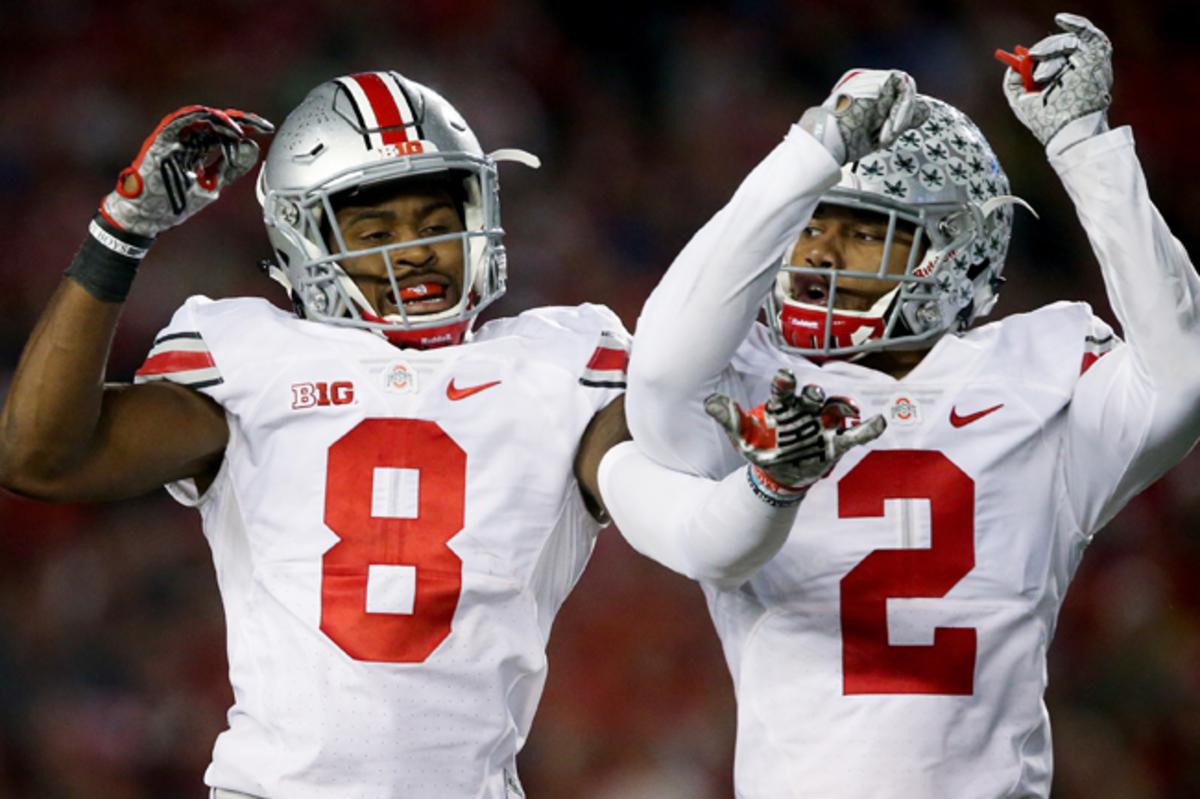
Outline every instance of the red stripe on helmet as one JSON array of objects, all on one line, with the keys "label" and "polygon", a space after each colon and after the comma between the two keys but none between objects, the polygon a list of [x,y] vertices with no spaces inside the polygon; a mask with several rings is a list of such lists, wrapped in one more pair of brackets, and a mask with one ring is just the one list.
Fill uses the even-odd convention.
[{"label": "red stripe on helmet", "polygon": [[393,93],[377,73],[359,73],[351,76],[358,84],[368,99],[384,144],[398,144],[408,142],[408,137],[405,122]]}]

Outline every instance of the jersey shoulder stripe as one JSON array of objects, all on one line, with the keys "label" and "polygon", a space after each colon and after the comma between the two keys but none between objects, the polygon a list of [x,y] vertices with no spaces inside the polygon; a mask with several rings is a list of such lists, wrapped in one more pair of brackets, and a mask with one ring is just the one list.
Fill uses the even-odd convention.
[{"label": "jersey shoulder stripe", "polygon": [[1080,376],[1087,372],[1099,359],[1113,350],[1120,340],[1106,323],[1097,318],[1093,317],[1090,330],[1085,337],[1084,348],[1080,369]]},{"label": "jersey shoulder stripe", "polygon": [[[540,360],[553,363],[568,373],[575,384],[587,388],[624,390],[631,339],[619,317],[610,309],[601,305],[586,303],[576,306],[550,306],[528,310],[515,317],[490,321],[480,329],[474,340],[487,341],[507,337],[523,339],[535,348]],[[607,392],[588,391],[589,395],[605,396]]]},{"label": "jersey shoulder stripe", "polygon": [[629,357],[629,346],[627,338],[614,331],[604,330],[600,333],[599,341],[578,381],[583,386],[622,389],[626,388]]},{"label": "jersey shoulder stripe", "polygon": [[195,388],[210,387],[224,382],[210,350],[198,331],[181,331],[164,334],[157,338],[143,365],[135,372],[134,383],[141,383],[164,380]]}]

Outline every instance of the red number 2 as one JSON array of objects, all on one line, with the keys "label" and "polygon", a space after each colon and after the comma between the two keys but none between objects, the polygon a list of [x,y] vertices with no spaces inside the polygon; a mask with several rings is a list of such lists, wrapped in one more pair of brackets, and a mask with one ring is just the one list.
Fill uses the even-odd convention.
[{"label": "red number 2", "polygon": [[[466,454],[435,422],[411,419],[366,419],[331,446],[328,454],[325,523],[340,539],[322,558],[321,615],[320,630],[355,660],[383,662],[422,662],[449,634],[461,590],[462,561],[446,544],[463,527],[466,477]],[[409,567],[415,583],[410,612],[368,612],[368,585],[371,566]],[[375,469],[405,469],[415,471],[415,508],[410,518],[374,515]]]},{"label": "red number 2", "polygon": [[840,581],[844,694],[923,694],[972,695],[976,653],[976,629],[936,627],[932,646],[894,645],[889,644],[886,608],[888,597],[942,597],[974,567],[974,481],[939,451],[882,450],[869,453],[838,484],[839,518],[883,517],[885,499],[929,499],[931,515],[931,546],[927,549],[878,549],[863,559]]}]

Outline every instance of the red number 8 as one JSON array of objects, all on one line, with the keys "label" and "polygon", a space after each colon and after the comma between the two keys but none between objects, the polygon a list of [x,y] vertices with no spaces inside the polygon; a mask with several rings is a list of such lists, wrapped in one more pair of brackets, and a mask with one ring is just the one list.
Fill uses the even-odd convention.
[{"label": "red number 8", "polygon": [[[434,422],[412,419],[366,419],[333,444],[329,449],[324,523],[341,539],[322,557],[321,616],[320,630],[355,660],[402,663],[423,662],[448,636],[461,591],[462,562],[446,543],[463,528],[467,454]],[[415,567],[415,590],[411,613],[367,612],[368,570],[373,564]],[[376,468],[410,469],[419,471],[416,518],[376,517],[371,512]]]}]

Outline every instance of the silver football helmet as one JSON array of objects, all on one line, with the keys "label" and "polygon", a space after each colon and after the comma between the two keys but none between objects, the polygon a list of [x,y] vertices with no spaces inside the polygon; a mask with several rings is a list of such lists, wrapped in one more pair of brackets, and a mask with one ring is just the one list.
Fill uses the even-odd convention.
[{"label": "silver football helmet", "polygon": [[[452,105],[431,89],[391,71],[352,74],[325,82],[310,92],[279,128],[258,176],[257,192],[275,259],[268,271],[286,290],[305,319],[375,330],[401,346],[426,347],[458,343],[468,331],[476,315],[505,292],[506,262],[500,219],[497,161],[514,161],[537,168],[538,158],[519,150],[501,150],[485,155],[471,129]],[[335,200],[339,195],[388,182],[439,174],[462,183],[464,231],[352,251],[355,258],[378,256],[385,266],[398,312],[384,315],[372,305],[339,264],[350,252],[335,220]],[[393,265],[397,250],[457,240],[463,248],[464,277],[458,301],[450,308],[427,314],[408,314]]]},{"label": "silver football helmet", "polygon": [[[792,246],[785,254],[774,292],[768,299],[766,309],[775,344],[790,352],[816,358],[857,356],[880,349],[913,349],[927,347],[947,331],[964,331],[975,319],[988,313],[995,304],[1012,229],[1013,203],[1030,208],[1022,199],[1009,195],[1009,181],[982,133],[965,114],[945,102],[922,95],[930,110],[927,122],[900,135],[896,142],[843,167],[840,182],[822,196],[821,203],[880,214],[888,220],[881,261],[875,268],[853,270],[792,265]],[[851,311],[837,307],[839,276],[882,280],[896,284],[867,311]],[[899,222],[912,226],[914,240],[903,274],[888,274],[889,257]],[[792,285],[819,280],[825,288],[823,299],[815,303],[796,298]]]}]

